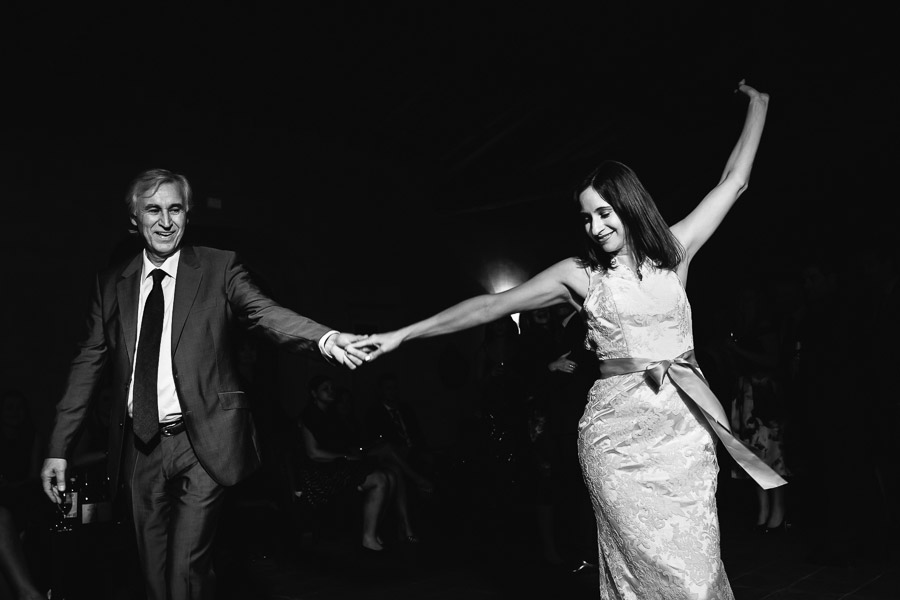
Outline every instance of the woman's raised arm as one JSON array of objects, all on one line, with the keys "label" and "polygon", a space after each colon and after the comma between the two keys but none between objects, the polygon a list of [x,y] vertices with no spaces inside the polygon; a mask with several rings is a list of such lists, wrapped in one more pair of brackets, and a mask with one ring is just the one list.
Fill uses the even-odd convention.
[{"label": "woman's raised arm", "polygon": [[764,128],[769,100],[769,95],[758,91],[741,80],[737,91],[749,97],[749,103],[745,120],[741,134],[729,157],[718,185],[708,193],[693,211],[671,228],[672,232],[685,248],[687,259],[683,264],[685,268],[690,259],[709,238],[717,228],[738,197],[747,189],[753,164]]}]

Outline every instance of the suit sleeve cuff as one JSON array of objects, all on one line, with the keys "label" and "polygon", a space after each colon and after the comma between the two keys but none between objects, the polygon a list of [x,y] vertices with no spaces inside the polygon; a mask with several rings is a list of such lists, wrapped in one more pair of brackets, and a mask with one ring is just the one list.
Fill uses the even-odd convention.
[{"label": "suit sleeve cuff", "polygon": [[331,330],[324,334],[319,340],[318,345],[320,352],[328,361],[332,363],[336,362],[334,358],[326,349],[326,344],[328,340],[331,336],[340,333],[336,330]]}]

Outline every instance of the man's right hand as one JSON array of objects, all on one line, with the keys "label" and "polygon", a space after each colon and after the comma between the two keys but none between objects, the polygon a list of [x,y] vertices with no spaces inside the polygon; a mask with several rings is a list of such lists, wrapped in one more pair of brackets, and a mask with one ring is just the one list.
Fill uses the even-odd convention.
[{"label": "man's right hand", "polygon": [[366,337],[361,335],[339,332],[329,336],[324,345],[324,349],[326,353],[331,355],[336,362],[352,370],[363,364],[367,356],[366,352],[356,347],[351,347],[351,343],[355,342]]},{"label": "man's right hand", "polygon": [[47,458],[44,462],[41,471],[41,478],[44,492],[50,500],[58,504],[62,503],[62,498],[60,494],[65,492],[66,488],[66,481],[67,460],[59,458]]}]

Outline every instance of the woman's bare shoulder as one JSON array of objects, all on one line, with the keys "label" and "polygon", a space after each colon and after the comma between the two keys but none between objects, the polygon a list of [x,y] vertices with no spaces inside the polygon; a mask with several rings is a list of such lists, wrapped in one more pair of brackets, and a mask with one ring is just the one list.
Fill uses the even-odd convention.
[{"label": "woman's bare shoulder", "polygon": [[573,296],[577,296],[579,301],[586,297],[590,281],[590,269],[585,265],[576,257],[569,257],[558,262],[552,266],[548,270],[553,270],[557,279],[567,287]]}]

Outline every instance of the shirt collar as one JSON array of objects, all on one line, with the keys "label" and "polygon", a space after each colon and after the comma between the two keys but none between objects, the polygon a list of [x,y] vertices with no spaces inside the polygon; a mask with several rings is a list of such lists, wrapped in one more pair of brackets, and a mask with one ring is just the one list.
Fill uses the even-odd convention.
[{"label": "shirt collar", "polygon": [[166,259],[160,267],[156,267],[149,259],[145,249],[142,254],[143,260],[142,280],[146,279],[154,269],[159,268],[163,270],[167,275],[173,279],[177,279],[177,274],[180,255],[181,250],[180,249]]}]

